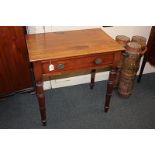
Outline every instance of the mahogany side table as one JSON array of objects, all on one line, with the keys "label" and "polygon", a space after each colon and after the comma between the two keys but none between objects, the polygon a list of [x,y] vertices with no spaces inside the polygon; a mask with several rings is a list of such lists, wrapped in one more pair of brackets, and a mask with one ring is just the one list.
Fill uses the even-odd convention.
[{"label": "mahogany side table", "polygon": [[109,36],[105,32],[100,29],[87,29],[85,30],[81,30],[61,32],[53,32],[41,34],[30,34],[26,36],[26,40],[28,49],[30,62],[33,64],[33,68],[36,85],[36,93],[38,100],[41,117],[42,124],[46,126],[47,119],[46,121],[45,99],[43,87],[43,76],[49,76],[60,75],[68,73],[76,72],[84,70],[88,70],[92,71],[91,83],[94,84],[94,74],[96,69],[101,68],[105,68],[110,67],[111,69],[109,76],[109,79],[107,85],[107,89],[105,103],[105,112],[107,112],[109,108],[110,101],[112,93],[114,81],[116,76],[117,67],[119,63],[121,55],[121,52],[125,50],[125,49]]}]

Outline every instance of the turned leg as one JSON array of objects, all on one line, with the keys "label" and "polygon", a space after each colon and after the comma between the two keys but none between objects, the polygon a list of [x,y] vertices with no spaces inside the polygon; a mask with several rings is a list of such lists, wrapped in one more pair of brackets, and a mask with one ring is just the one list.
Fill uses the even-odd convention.
[{"label": "turned leg", "polygon": [[91,70],[91,78],[90,89],[93,89],[94,88],[95,80],[96,69],[92,69],[94,70]]},{"label": "turned leg", "polygon": [[45,98],[43,88],[43,82],[39,81],[41,82],[36,82],[36,93],[39,105],[40,112],[42,125],[45,126],[46,126],[47,121],[46,120],[46,115],[45,102]]},{"label": "turned leg", "polygon": [[140,83],[143,72],[147,61],[147,56],[145,54],[143,60],[140,71],[137,81],[139,83]]},{"label": "turned leg", "polygon": [[46,126],[46,121],[47,123],[46,118],[46,114],[45,103],[45,99],[43,87],[42,74],[42,68],[41,63],[37,62],[33,64],[34,73],[36,85],[36,95],[38,100],[40,112],[42,125],[45,126]]},{"label": "turned leg", "polygon": [[120,77],[121,70],[121,66],[119,66],[117,67],[116,76],[113,87],[116,88],[118,88]]},{"label": "turned leg", "polygon": [[107,84],[107,88],[106,97],[104,111],[107,112],[108,112],[109,107],[110,103],[110,100],[112,95],[113,87],[115,81],[116,75],[116,70],[118,69],[112,69],[109,75],[109,79]]}]

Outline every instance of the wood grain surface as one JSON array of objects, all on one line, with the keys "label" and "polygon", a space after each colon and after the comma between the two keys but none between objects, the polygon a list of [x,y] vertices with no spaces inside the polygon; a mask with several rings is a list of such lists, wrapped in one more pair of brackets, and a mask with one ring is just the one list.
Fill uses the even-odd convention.
[{"label": "wood grain surface", "polygon": [[67,73],[71,73],[84,70],[91,70],[91,88],[93,88],[95,80],[95,70],[99,68],[105,68],[110,67],[111,70],[107,86],[107,90],[105,104],[105,112],[108,112],[111,97],[113,88],[113,84],[116,76],[116,70],[120,60],[121,52],[125,50],[124,48],[104,32],[100,29],[88,29],[86,30],[68,31],[64,32],[50,33],[38,34],[28,35],[26,37],[30,60],[33,64],[34,75],[36,84],[36,93],[38,100],[40,110],[42,125],[46,125],[47,119],[46,121],[46,116],[45,97],[43,87],[43,75],[45,76],[58,75],[62,75]]},{"label": "wood grain surface", "polygon": [[[107,66],[112,66],[113,61],[114,57],[114,54],[112,53],[104,54],[99,54],[84,56],[80,56],[68,59],[66,58],[61,59],[57,60],[53,60],[49,61],[50,60],[44,61],[42,61],[42,68],[43,74],[54,75],[61,75],[63,74],[75,72],[85,70],[90,70],[96,68],[105,68]],[[54,67],[54,69],[53,71],[49,71],[49,66],[51,63]],[[96,64],[96,62],[94,62],[98,59],[102,60],[100,64]],[[58,67],[60,64],[64,66],[62,67],[64,68],[60,69]]]},{"label": "wood grain surface", "polygon": [[41,34],[35,34],[27,35],[26,37],[27,45],[29,53],[29,57],[31,62],[42,60],[51,59],[56,59],[70,57],[78,56],[83,55],[99,53],[117,51],[122,51],[125,49],[115,41],[103,31],[98,28],[96,29],[77,30],[75,31],[57,32],[53,32]]},{"label": "wood grain surface", "polygon": [[24,91],[32,88],[32,78],[28,56],[27,48],[25,38],[24,32],[24,28],[21,26],[0,26],[0,98],[1,96],[3,97],[16,92],[20,91]]}]

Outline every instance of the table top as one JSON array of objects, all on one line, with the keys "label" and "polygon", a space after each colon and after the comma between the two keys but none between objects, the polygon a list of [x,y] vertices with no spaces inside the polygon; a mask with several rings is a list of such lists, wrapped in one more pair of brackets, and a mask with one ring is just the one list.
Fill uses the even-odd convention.
[{"label": "table top", "polygon": [[42,60],[55,59],[71,57],[78,56],[108,52],[113,52],[124,51],[125,49],[109,36],[102,30],[98,28],[96,29],[76,30],[72,31],[58,32],[53,32],[38,34],[30,34],[26,35],[26,39],[30,61],[33,62]]}]

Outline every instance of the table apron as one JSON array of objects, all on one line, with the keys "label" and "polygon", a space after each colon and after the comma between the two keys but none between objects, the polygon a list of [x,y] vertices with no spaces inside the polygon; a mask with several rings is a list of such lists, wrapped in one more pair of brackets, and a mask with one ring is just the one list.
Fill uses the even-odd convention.
[{"label": "table apron", "polygon": [[[90,69],[105,68],[109,66],[112,66],[114,59],[114,54],[112,53],[108,53],[110,54],[97,54],[88,56],[84,56],[71,58],[67,58],[55,60],[45,60],[41,62],[42,68],[42,74],[60,75],[62,74],[69,73],[77,71],[81,71],[87,69],[87,70]],[[53,68],[50,72],[50,67],[54,67]]]}]

